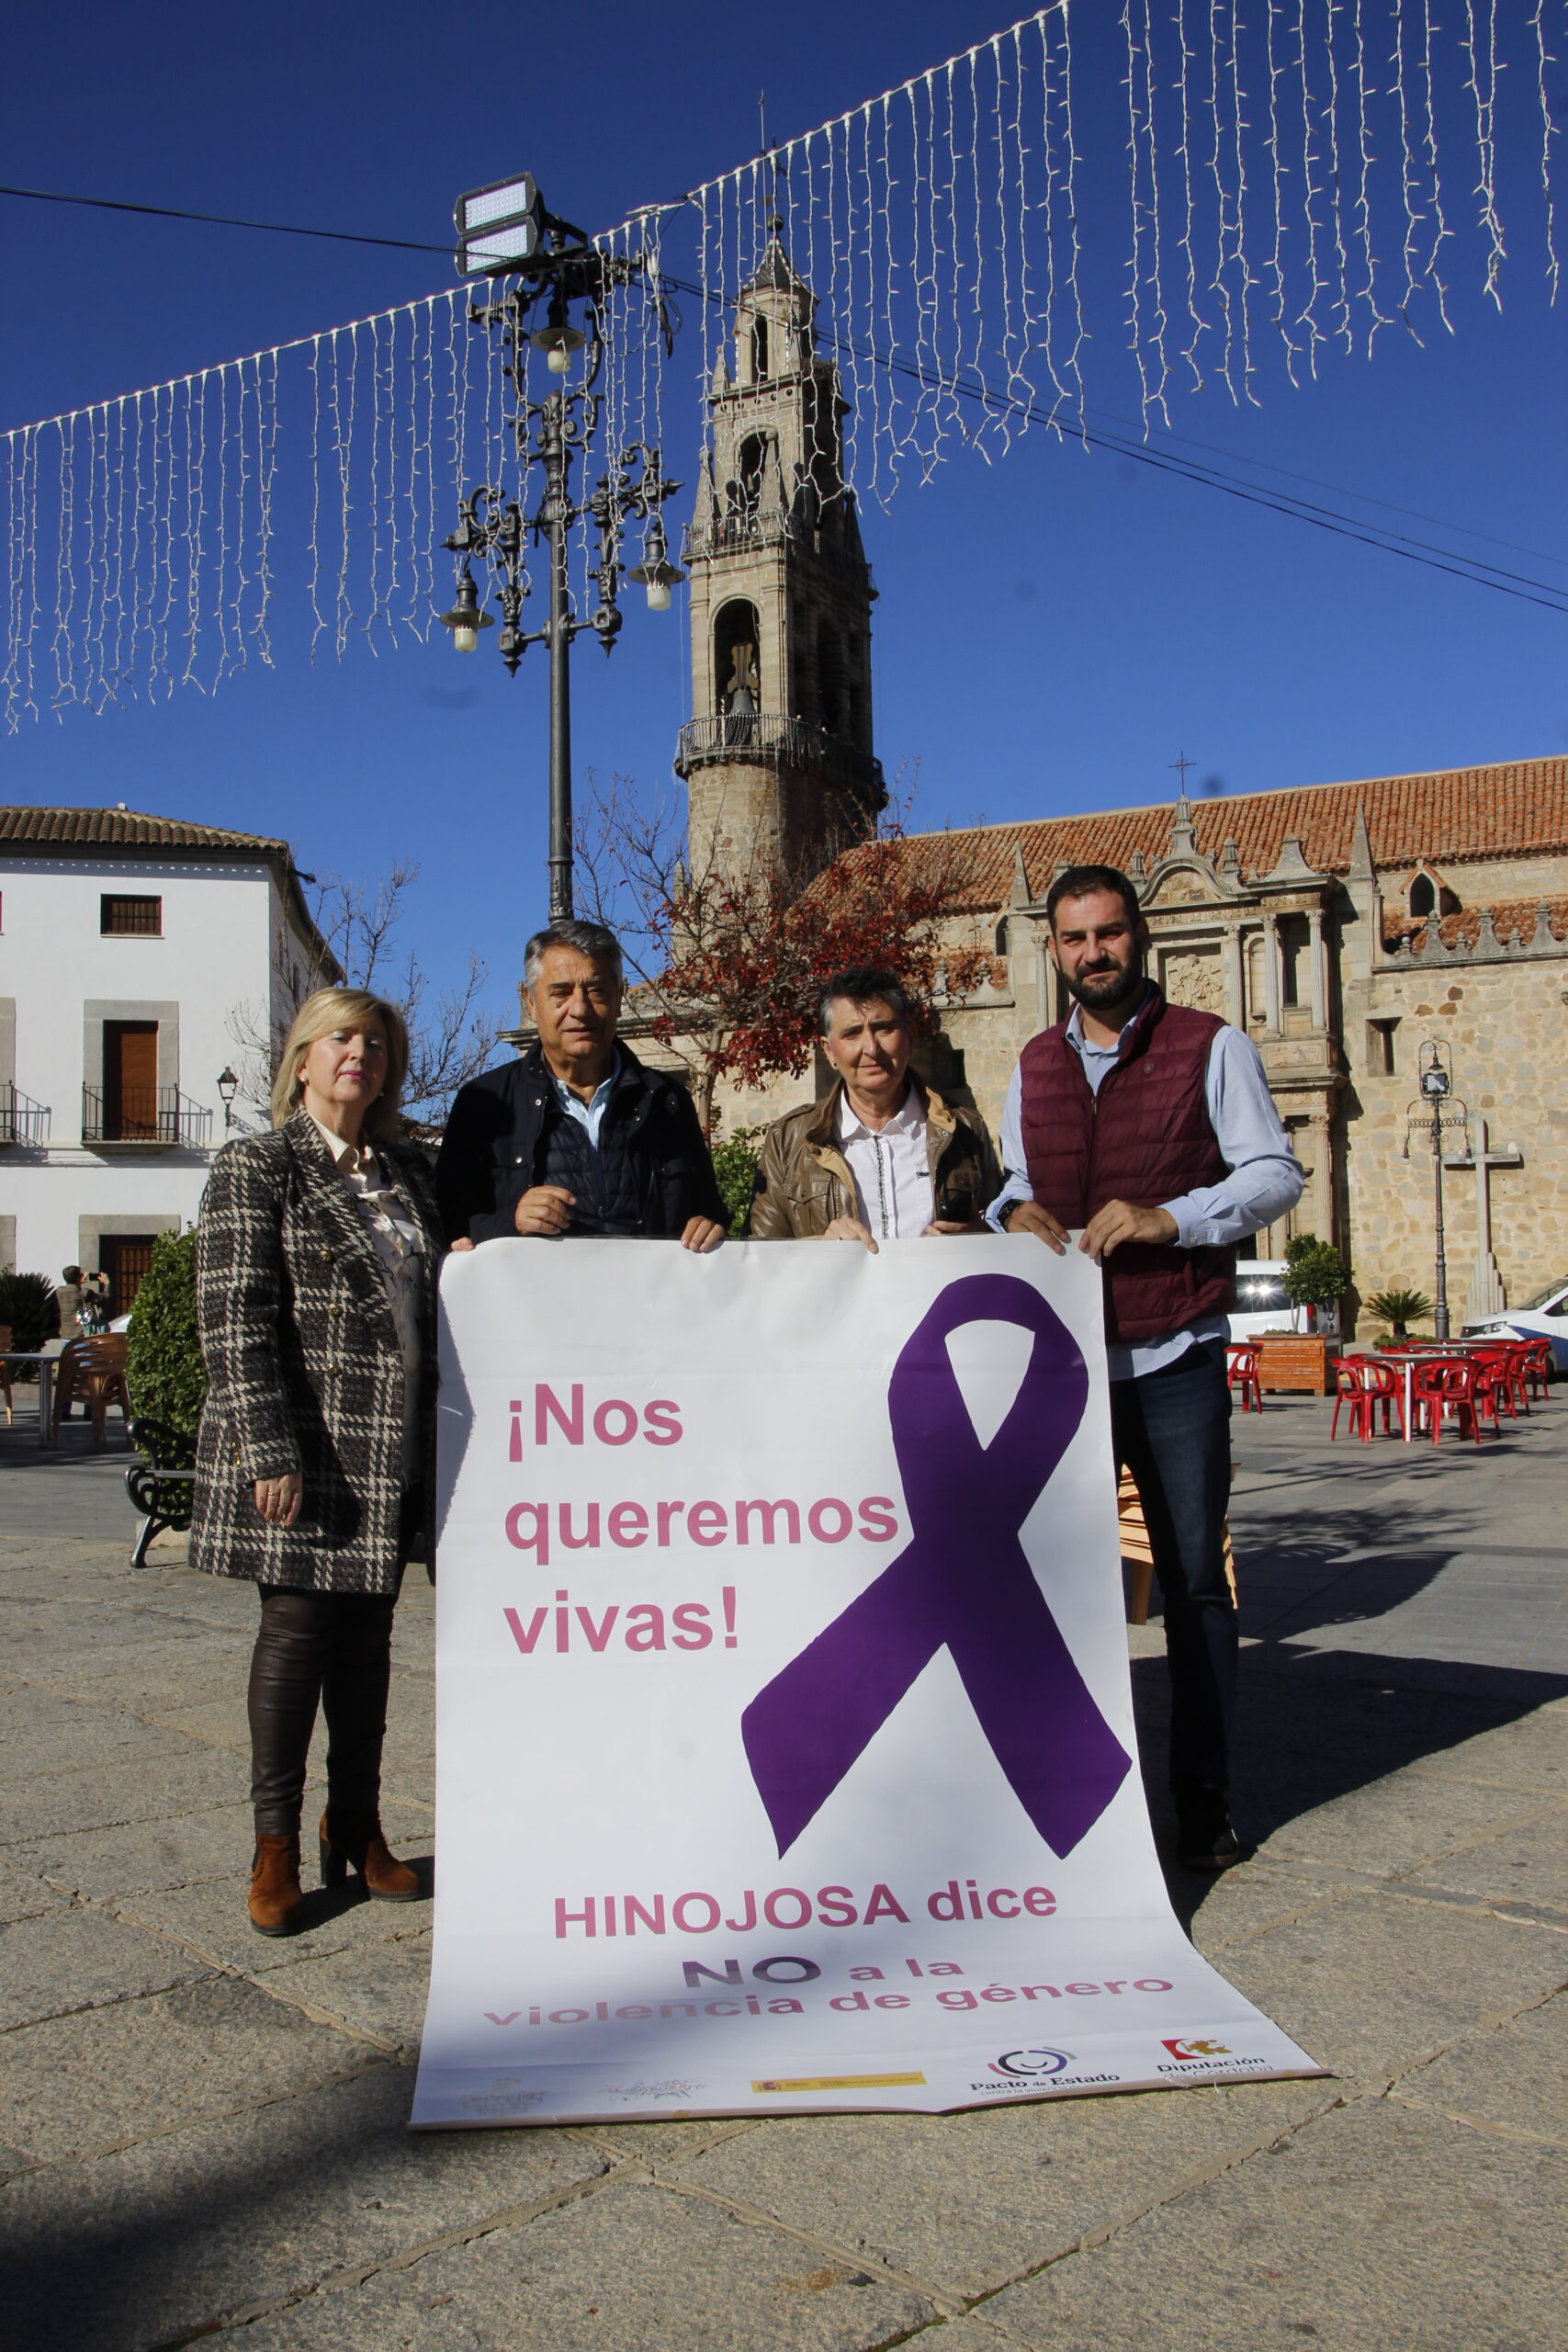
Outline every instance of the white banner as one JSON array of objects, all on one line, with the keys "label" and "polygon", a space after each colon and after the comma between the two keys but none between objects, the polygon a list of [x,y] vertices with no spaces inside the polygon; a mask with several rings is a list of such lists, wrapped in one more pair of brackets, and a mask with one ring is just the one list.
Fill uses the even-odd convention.
[{"label": "white banner", "polygon": [[413,2118],[415,2127],[833,2109],[940,2110],[1010,2099],[1319,2071],[1193,1951],[1170,1912],[1138,1777],[1122,1608],[1098,1272],[1082,1257],[980,1238],[893,1244],[874,1258],[851,1244],[727,1245],[709,1258],[637,1240],[502,1241],[446,1261],[442,1282],[442,1530],[437,1604],[437,1890],[432,1979]]}]

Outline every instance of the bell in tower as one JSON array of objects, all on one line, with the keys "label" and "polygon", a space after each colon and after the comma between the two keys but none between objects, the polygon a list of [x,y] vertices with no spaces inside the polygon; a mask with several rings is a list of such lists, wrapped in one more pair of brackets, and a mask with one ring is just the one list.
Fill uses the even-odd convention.
[{"label": "bell in tower", "polygon": [[814,294],[788,264],[776,215],[761,262],[736,300],[734,372],[721,351],[710,389],[711,442],[701,462],[697,501],[683,550],[690,574],[694,717],[682,730],[675,769],[687,782],[692,875],[775,876],[799,888],[852,842],[868,837],[887,797],[872,748],[870,606],[875,594],[842,464],[843,402],[836,366],[816,352]]}]

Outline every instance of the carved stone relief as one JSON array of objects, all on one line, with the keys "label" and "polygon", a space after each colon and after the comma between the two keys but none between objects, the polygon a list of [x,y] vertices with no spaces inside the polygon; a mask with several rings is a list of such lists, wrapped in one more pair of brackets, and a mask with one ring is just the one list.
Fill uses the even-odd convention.
[{"label": "carved stone relief", "polygon": [[1195,868],[1181,867],[1163,875],[1152,891],[1142,894],[1143,905],[1147,908],[1215,902],[1218,895],[1207,877]]},{"label": "carved stone relief", "polygon": [[1220,948],[1213,944],[1166,954],[1162,960],[1162,984],[1167,996],[1173,1003],[1224,1015],[1224,978]]}]

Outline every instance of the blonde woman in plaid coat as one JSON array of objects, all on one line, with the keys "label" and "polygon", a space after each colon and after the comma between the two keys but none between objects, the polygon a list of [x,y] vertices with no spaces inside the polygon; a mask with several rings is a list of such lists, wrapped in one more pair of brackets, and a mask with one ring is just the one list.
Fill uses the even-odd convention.
[{"label": "blonde woman in plaid coat", "polygon": [[409,1901],[423,1892],[415,1871],[389,1853],[378,1817],[392,1615],[406,1562],[432,1558],[435,1282],[442,1243],[431,1175],[422,1153],[400,1140],[397,1104],[408,1061],[407,1030],[397,1009],[363,989],[321,989],[299,1011],[287,1041],[272,1098],[273,1133],[231,1144],[215,1161],[197,1225],[197,1317],[209,1385],[199,1437],[191,1544],[193,1566],[258,1583],[262,1614],[248,1687],[256,1834],[249,1912],[258,1932],[287,1935],[300,1925],[299,1828],[307,1758],[319,1703],[327,1724],[327,1804],[320,1826],[322,1879],[338,1884],[353,1865],[374,1897]]}]

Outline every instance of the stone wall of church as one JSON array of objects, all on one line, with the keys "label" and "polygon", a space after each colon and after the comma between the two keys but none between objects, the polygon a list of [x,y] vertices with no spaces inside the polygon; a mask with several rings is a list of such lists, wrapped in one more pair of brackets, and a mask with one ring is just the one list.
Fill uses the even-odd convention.
[{"label": "stone wall of church", "polygon": [[[1568,1269],[1568,1091],[1561,1078],[1562,1049],[1568,1027],[1568,963],[1553,960],[1395,973],[1381,968],[1368,984],[1347,991],[1346,1045],[1350,1071],[1345,1143],[1346,1197],[1357,1290],[1363,1295],[1392,1285],[1433,1291],[1435,1227],[1434,1173],[1429,1141],[1414,1136],[1404,1159],[1407,1109],[1416,1093],[1417,1047],[1427,1037],[1440,1038],[1451,1052],[1455,1094],[1488,1122],[1493,1151],[1518,1146],[1524,1164],[1491,1170],[1493,1250],[1508,1301],[1516,1306]],[[1459,1323],[1477,1254],[1476,1177],[1467,1170],[1444,1167],[1450,1313]],[[1393,1075],[1369,1069],[1367,1024],[1396,1019]],[[1445,1156],[1459,1156],[1464,1139],[1453,1135]]]}]

